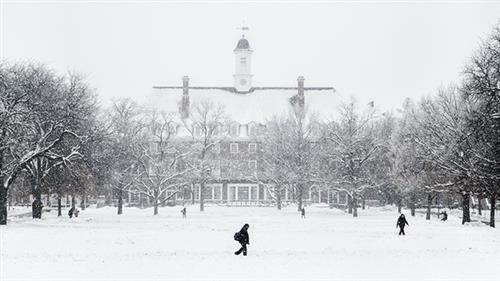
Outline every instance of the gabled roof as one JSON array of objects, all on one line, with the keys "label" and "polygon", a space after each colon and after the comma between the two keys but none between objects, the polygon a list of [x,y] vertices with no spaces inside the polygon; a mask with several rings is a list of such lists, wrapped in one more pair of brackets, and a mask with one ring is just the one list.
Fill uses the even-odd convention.
[{"label": "gabled roof", "polygon": [[[253,121],[259,123],[263,124],[270,120],[275,116],[280,116],[288,114],[292,108],[290,100],[298,93],[297,87],[254,87],[247,93],[237,93],[233,87],[189,87],[189,93],[190,103],[194,104],[203,100],[208,99],[217,105],[223,105],[227,116],[233,120],[241,124],[247,124]],[[319,118],[326,119],[331,119],[340,102],[340,98],[335,94],[335,89],[331,87],[306,87],[304,90],[306,110],[311,114],[317,114]],[[147,106],[161,110],[171,112],[178,112],[181,99],[182,99],[182,87],[169,87],[155,86],[152,91],[151,97],[147,99]]]}]

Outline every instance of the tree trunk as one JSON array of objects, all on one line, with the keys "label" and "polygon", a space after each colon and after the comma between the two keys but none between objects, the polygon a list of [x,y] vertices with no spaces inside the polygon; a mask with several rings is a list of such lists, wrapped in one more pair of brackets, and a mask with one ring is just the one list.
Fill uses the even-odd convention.
[{"label": "tree trunk", "polygon": [[195,203],[195,195],[194,186],[196,185],[192,184],[191,185],[190,189],[191,195],[191,200],[193,206]]},{"label": "tree trunk", "polygon": [[432,195],[429,193],[428,192],[427,199],[427,207],[426,216],[426,220],[430,220],[431,216],[431,209],[432,199]]},{"label": "tree trunk", "polygon": [[364,196],[362,199],[362,210],[365,210],[365,206],[366,204]]},{"label": "tree trunk", "polygon": [[352,199],[350,195],[347,195],[347,199],[348,211],[349,214],[352,214],[353,211],[352,206]]},{"label": "tree trunk", "polygon": [[107,190],[105,194],[105,205],[107,206],[111,206],[112,204],[112,198],[113,190],[114,189],[111,188],[107,189]]},{"label": "tree trunk", "polygon": [[415,203],[413,202],[410,203],[411,216],[415,216]]},{"label": "tree trunk", "polygon": [[158,215],[158,204],[159,206],[158,201],[159,201],[158,198],[154,198],[154,215]]},{"label": "tree trunk", "polygon": [[123,213],[123,191],[120,189],[119,188],[117,193],[118,197],[118,207],[117,214],[120,215]]},{"label": "tree trunk", "polygon": [[302,209],[303,202],[302,201],[302,197],[303,189],[301,184],[299,184],[298,187],[297,201],[298,205],[298,211],[301,211]]},{"label": "tree trunk", "polygon": [[[7,223],[7,215],[8,189],[4,186],[5,184],[5,179],[3,173],[0,173],[0,225],[6,225]],[[5,142],[4,142],[7,133],[6,128],[3,128],[0,140],[0,147],[5,147]],[[4,153],[5,149],[0,149],[0,171],[4,170],[3,169]]]},{"label": "tree trunk", "polygon": [[333,198],[332,192],[329,188],[327,192],[327,196],[328,204],[330,209],[333,209],[334,205],[333,203],[333,199],[332,196]]},{"label": "tree trunk", "polygon": [[482,197],[480,196],[478,196],[478,203],[477,207],[478,209],[478,213],[481,217],[482,213],[482,203],[481,205]]},{"label": "tree trunk", "polygon": [[51,203],[50,196],[51,198],[50,188],[49,191],[47,193],[47,201],[46,203],[48,207],[51,207]]},{"label": "tree trunk", "polygon": [[4,187],[3,182],[4,184],[3,177],[0,176],[0,225],[6,225],[7,223],[7,196],[8,190],[5,188]]},{"label": "tree trunk", "polygon": [[462,196],[462,207],[463,213],[462,220],[462,224],[464,224],[471,221],[470,216],[470,194],[468,193],[463,193]]},{"label": "tree trunk", "polygon": [[62,196],[58,195],[57,204],[58,204],[57,209],[58,207],[58,216],[62,216],[62,210],[61,197]]},{"label": "tree trunk", "polygon": [[85,210],[86,206],[86,193],[84,192],[83,192],[82,197],[81,201],[82,199],[80,206],[81,204],[81,210]]},{"label": "tree trunk", "polygon": [[494,192],[490,197],[490,206],[491,204],[490,211],[490,221],[489,225],[492,227],[495,227],[495,219],[496,201],[496,195]]},{"label": "tree trunk", "polygon": [[276,200],[277,198],[277,209],[280,210],[282,209],[282,203],[281,192],[281,188],[280,188],[277,193]]},{"label": "tree trunk", "polygon": [[401,213],[402,209],[402,200],[400,199],[398,199],[398,213]]},{"label": "tree trunk", "polygon": [[358,211],[357,204],[357,197],[355,196],[353,196],[352,200],[353,216],[354,217],[358,217],[358,214],[357,209]]},{"label": "tree trunk", "polygon": [[201,183],[200,188],[200,193],[199,191],[200,199],[200,211],[204,212],[204,192],[205,184],[203,183]]},{"label": "tree trunk", "polygon": [[41,199],[41,189],[39,173],[37,173],[37,174],[33,176],[31,180],[32,188],[32,192],[34,199],[33,203],[32,204],[32,214],[33,218],[41,219],[43,205]]}]

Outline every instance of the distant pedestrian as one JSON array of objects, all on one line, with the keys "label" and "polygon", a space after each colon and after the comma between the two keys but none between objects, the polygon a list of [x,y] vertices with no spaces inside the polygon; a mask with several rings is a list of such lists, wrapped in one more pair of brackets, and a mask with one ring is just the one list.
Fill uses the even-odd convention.
[{"label": "distant pedestrian", "polygon": [[182,217],[182,218],[186,218],[186,212],[187,212],[185,207],[183,207],[182,211],[181,209]]},{"label": "distant pedestrian", "polygon": [[442,215],[441,221],[446,221],[448,216],[445,210],[444,212],[443,210]]},{"label": "distant pedestrian", "polygon": [[249,224],[245,224],[240,231],[235,233],[233,238],[241,244],[241,248],[237,251],[236,250],[235,255],[240,255],[238,254],[243,253],[244,256],[247,256],[247,246],[245,245],[249,245],[249,236],[248,232]]},{"label": "distant pedestrian", "polygon": [[78,208],[75,208],[74,214],[75,218],[78,217],[79,213],[80,212]]},{"label": "distant pedestrian", "polygon": [[405,225],[409,225],[406,219],[405,218],[404,214],[401,214],[398,219],[396,227],[399,227],[400,229],[399,235],[403,234],[404,236],[405,234],[404,229]]},{"label": "distant pedestrian", "polygon": [[306,218],[305,214],[305,210],[304,206],[301,210],[301,218]]},{"label": "distant pedestrian", "polygon": [[70,219],[73,217],[73,214],[75,210],[75,207],[74,206],[71,208],[70,209],[68,212],[68,215]]}]

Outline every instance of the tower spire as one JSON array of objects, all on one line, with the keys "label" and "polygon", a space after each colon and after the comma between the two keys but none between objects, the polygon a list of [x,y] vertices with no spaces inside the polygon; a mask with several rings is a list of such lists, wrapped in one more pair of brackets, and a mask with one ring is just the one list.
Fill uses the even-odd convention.
[{"label": "tower spire", "polygon": [[248,41],[245,37],[245,31],[249,31],[249,28],[243,24],[240,28],[242,32],[242,38],[238,42],[236,48],[234,49],[235,59],[235,64],[234,83],[235,87],[238,92],[248,92],[252,87],[251,61],[251,55],[253,51],[251,50],[250,45]]},{"label": "tower spire", "polygon": [[237,29],[241,29],[242,33],[242,38],[245,38],[245,31],[248,31],[249,29],[249,27],[245,25],[244,20],[242,26]]}]

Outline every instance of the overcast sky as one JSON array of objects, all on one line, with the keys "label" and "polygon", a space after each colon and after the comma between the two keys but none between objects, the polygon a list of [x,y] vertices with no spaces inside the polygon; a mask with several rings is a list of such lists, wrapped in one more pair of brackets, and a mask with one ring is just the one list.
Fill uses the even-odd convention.
[{"label": "overcast sky", "polygon": [[1,0],[1,59],[13,60],[31,59],[45,63],[59,70],[75,70],[86,74],[105,104],[115,97],[134,97],[140,101],[147,97],[153,85],[181,85],[181,76],[190,75],[192,86],[232,86],[234,66],[232,52],[242,32],[237,29],[243,22],[250,27],[247,37],[253,50],[253,86],[295,86],[297,76],[304,75],[306,86],[334,86],[341,97],[354,96],[362,102],[373,100],[385,107],[399,106],[405,97],[418,98],[432,93],[439,87],[459,80],[463,67],[484,36],[489,33],[500,18],[500,2],[438,3],[423,2],[331,3],[264,3],[260,2],[218,3],[113,2],[73,1],[21,2]]}]

